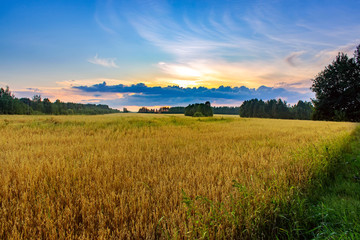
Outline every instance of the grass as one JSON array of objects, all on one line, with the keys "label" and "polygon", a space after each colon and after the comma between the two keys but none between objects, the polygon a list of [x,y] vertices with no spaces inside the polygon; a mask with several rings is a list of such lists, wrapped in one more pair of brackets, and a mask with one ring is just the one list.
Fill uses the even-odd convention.
[{"label": "grass", "polygon": [[318,187],[314,193],[309,199],[309,221],[314,227],[309,236],[314,239],[360,239],[360,199],[359,195],[360,191],[360,129],[359,127],[353,135],[351,143],[347,152],[343,154],[341,161],[331,170],[332,174],[326,180],[322,186]]},{"label": "grass", "polygon": [[0,239],[31,239],[35,238],[54,239],[64,238],[69,239],[157,239],[274,238],[295,237],[301,234],[293,220],[302,214],[300,203],[304,190],[318,179],[326,176],[333,157],[338,155],[356,125],[351,123],[321,122],[290,120],[256,119],[245,119],[221,116],[207,119],[194,118],[172,115],[113,114],[104,116],[0,116]]}]

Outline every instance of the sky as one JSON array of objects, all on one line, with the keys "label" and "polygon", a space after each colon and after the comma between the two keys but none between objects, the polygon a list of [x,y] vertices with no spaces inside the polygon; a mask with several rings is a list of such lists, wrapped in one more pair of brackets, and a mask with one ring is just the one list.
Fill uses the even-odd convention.
[{"label": "sky", "polygon": [[215,106],[238,106],[245,100],[254,98],[263,99],[282,98],[292,105],[299,100],[309,100],[315,96],[310,89],[314,77],[333,61],[339,51],[352,56],[356,46],[360,44],[360,1],[356,0],[170,0],[52,0],[0,0],[0,87],[9,86],[16,97],[31,97],[36,94],[54,101],[105,104],[118,109],[125,107],[134,111],[143,106],[151,107],[164,106],[185,106],[190,103],[210,101]]}]

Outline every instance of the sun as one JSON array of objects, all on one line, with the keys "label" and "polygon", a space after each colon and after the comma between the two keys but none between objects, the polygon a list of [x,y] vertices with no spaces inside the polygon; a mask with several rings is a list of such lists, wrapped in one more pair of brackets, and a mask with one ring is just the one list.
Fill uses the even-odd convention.
[{"label": "sun", "polygon": [[184,88],[195,87],[199,86],[199,83],[197,81],[193,80],[170,80],[170,83],[177,85],[180,87]]},{"label": "sun", "polygon": [[174,66],[172,70],[173,70],[174,74],[175,75],[185,77],[191,77],[198,78],[202,76],[202,73],[199,71],[195,69],[189,67],[181,66]]}]

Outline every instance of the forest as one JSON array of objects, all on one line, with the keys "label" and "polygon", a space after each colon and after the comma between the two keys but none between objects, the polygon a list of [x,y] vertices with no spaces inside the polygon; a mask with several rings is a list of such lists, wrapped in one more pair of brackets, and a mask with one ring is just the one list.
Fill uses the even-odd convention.
[{"label": "forest", "polygon": [[40,95],[35,95],[32,99],[26,98],[21,98],[19,99],[14,96],[9,89],[7,86],[6,89],[2,88],[0,90],[0,114],[7,114],[30,115],[48,114],[53,115],[67,115],[78,114],[91,115],[100,114],[117,113],[121,111],[109,108],[108,105],[98,104],[83,104],[67,102],[67,103],[57,100],[53,103],[47,98],[42,99]]},{"label": "forest", "polygon": [[[176,106],[172,107],[162,107],[158,109],[150,109],[146,107],[142,107],[137,111],[140,113],[154,113],[173,114],[185,114],[185,111],[186,107],[182,106]],[[214,115],[215,114],[234,115],[238,115],[240,107],[238,106],[211,106]]]},{"label": "forest", "polygon": [[273,99],[266,101],[255,99],[251,99],[253,100],[244,101],[240,108],[239,112],[241,117],[269,118],[282,119],[290,119],[309,120],[312,118],[313,106],[311,102],[303,101],[299,100],[297,104],[290,106],[284,101],[280,99],[277,100]]},{"label": "forest", "polygon": [[240,107],[218,106],[215,107],[211,106],[212,114],[209,108],[204,109],[206,104],[191,104],[186,107],[179,106],[173,107],[162,107],[159,109],[149,109],[145,107],[140,108],[138,112],[141,113],[155,113],[178,114],[184,114],[187,116],[194,116],[196,112],[201,112],[203,116],[212,116],[213,114],[232,115],[240,115],[242,117],[269,118],[280,119],[291,119],[308,120],[312,119],[312,115],[314,111],[314,108],[311,102],[299,100],[297,104],[291,106],[281,99],[273,99],[265,101],[256,99],[252,99],[244,101]]}]

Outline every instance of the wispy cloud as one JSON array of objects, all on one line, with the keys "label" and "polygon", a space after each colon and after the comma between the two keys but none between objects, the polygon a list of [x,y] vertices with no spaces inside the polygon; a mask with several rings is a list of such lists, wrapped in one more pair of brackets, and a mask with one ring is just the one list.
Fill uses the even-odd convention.
[{"label": "wispy cloud", "polygon": [[298,64],[297,60],[303,53],[304,55],[304,51],[300,51],[298,52],[294,52],[290,54],[290,55],[286,57],[285,61],[290,65],[294,67],[296,67]]},{"label": "wispy cloud", "polygon": [[123,80],[106,78],[94,78],[90,79],[76,79],[60,81],[56,82],[57,85],[64,88],[69,88],[77,86],[90,85],[98,84],[100,82],[104,82],[104,81],[111,85],[116,85],[121,83],[124,84],[131,84],[131,82],[128,82]]},{"label": "wispy cloud", "polygon": [[315,54],[313,59],[311,63],[320,67],[323,67],[331,63],[335,58],[339,52],[340,52],[344,53],[349,55],[348,56],[352,57],[355,49],[359,45],[360,39],[355,40],[357,41],[351,41],[350,43],[343,45],[337,46],[339,47],[325,49]]},{"label": "wispy cloud", "polygon": [[114,58],[99,58],[97,53],[95,56],[87,60],[90,63],[106,67],[111,68],[119,68],[119,67],[115,62],[116,59]]},{"label": "wispy cloud", "polygon": [[[349,26],[341,28],[342,38],[333,32],[338,32],[341,27],[335,23],[324,26],[324,19],[328,19],[331,14],[319,10],[320,3],[316,9],[309,3],[303,5],[299,2],[294,3],[284,11],[285,1],[254,1],[242,2],[226,1],[222,4],[210,1],[205,4],[196,2],[191,10],[187,8],[176,8],[166,1],[139,1],[115,3],[110,1],[106,5],[107,21],[112,27],[117,24],[115,20],[120,18],[129,23],[140,37],[171,56],[171,61],[163,61],[159,64],[153,64],[160,72],[160,76],[148,81],[157,82],[161,79],[170,83],[183,81],[184,85],[218,86],[224,83],[233,86],[244,85],[250,87],[257,87],[261,85],[274,86],[279,82],[292,83],[302,81],[309,82],[328,63],[335,57],[339,48],[343,45],[349,45],[349,49],[354,45],[348,41],[359,35],[360,25],[355,22]],[[126,12],[120,10],[127,8]],[[328,54],[333,54],[331,59]]]},{"label": "wispy cloud", "polygon": [[[202,5],[201,11],[197,8],[190,13],[185,9],[174,9],[163,1],[145,1],[140,1],[135,8],[123,14],[141,37],[161,49],[175,56],[178,62],[185,62],[191,59],[200,59],[215,58],[228,59],[235,56],[236,61],[244,61],[269,60],[286,57],[293,53],[308,53],[303,59],[310,60],[319,51],[338,47],[340,42],[344,43],[344,39],[353,39],[359,34],[360,24],[353,23],[349,26],[340,26],[336,23],[323,26],[323,19],[331,18],[331,14],[323,13],[314,13],[310,4],[302,8],[300,13],[293,6],[286,9],[288,13],[284,12],[284,1],[255,1],[236,3],[232,2],[230,9],[226,4],[213,6],[211,2]],[[302,14],[311,16],[305,19]],[[156,12],[161,12],[160,17]]]},{"label": "wispy cloud", "polygon": [[[104,31],[112,33],[118,30],[119,36],[124,27],[124,21],[128,22],[139,36],[166,52],[174,55],[178,58],[187,59],[194,57],[220,56],[223,51],[231,55],[235,54],[231,49],[235,48],[239,49],[249,47],[257,47],[252,42],[238,34],[242,28],[236,27],[237,22],[233,18],[232,14],[227,11],[223,6],[220,11],[212,11],[213,7],[211,3],[194,3],[197,7],[190,9],[176,8],[171,4],[166,1],[145,1],[136,0],[132,1],[108,1],[99,5],[95,16],[95,20]],[[221,20],[216,16],[221,15]]]},{"label": "wispy cloud", "polygon": [[94,17],[95,21],[101,29],[107,32],[107,33],[114,34],[117,32],[115,31],[109,27],[102,23],[98,16],[98,13],[96,13]]}]

